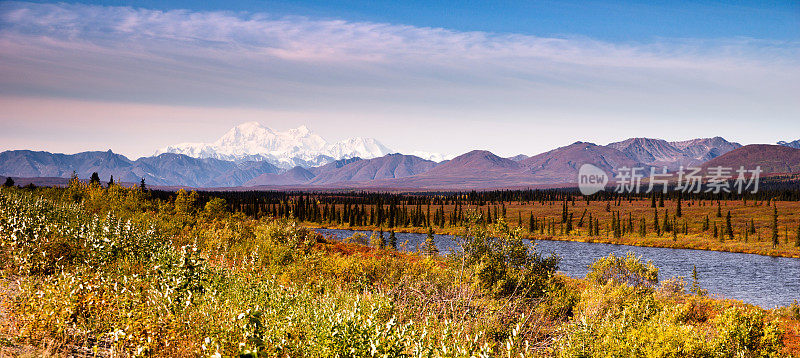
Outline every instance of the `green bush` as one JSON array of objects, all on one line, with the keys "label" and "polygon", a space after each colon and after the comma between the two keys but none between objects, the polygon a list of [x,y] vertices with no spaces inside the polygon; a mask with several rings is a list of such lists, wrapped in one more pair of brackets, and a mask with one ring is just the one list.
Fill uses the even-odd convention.
[{"label": "green bush", "polygon": [[631,252],[628,252],[625,257],[618,257],[613,254],[595,261],[590,267],[590,271],[586,278],[599,284],[625,284],[636,287],[654,288],[658,283],[658,269],[649,261],[645,264]]},{"label": "green bush", "polygon": [[476,286],[498,297],[513,295],[532,298],[540,297],[547,291],[550,281],[558,267],[559,258],[554,255],[544,258],[535,249],[535,243],[526,244],[522,238],[522,230],[518,228],[512,228],[501,219],[495,224],[486,227],[480,224],[480,217],[472,215],[470,219],[470,223],[458,239],[462,251],[455,256],[455,265],[461,265],[465,269],[469,270]]}]

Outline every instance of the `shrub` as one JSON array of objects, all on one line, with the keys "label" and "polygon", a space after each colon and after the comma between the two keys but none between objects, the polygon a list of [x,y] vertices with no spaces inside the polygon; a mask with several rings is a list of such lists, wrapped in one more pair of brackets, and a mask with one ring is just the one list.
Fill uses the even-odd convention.
[{"label": "shrub", "polygon": [[557,269],[559,260],[555,254],[543,259],[536,251],[534,243],[526,244],[522,238],[522,230],[517,227],[512,229],[501,219],[495,224],[485,227],[479,224],[480,216],[471,215],[469,224],[458,240],[461,250],[455,257],[465,269],[470,269],[475,285],[496,296],[518,295],[524,297],[540,297],[545,293],[550,280]]},{"label": "shrub", "polygon": [[590,271],[586,278],[597,283],[602,284],[612,283],[613,284],[626,284],[635,287],[653,288],[658,282],[658,269],[649,261],[645,264],[631,252],[628,252],[625,257],[618,257],[612,254],[606,257],[596,260],[590,267]]},{"label": "shrub", "polygon": [[765,322],[765,314],[759,309],[733,307],[726,310],[713,320],[717,331],[714,341],[714,351],[718,357],[769,357],[778,355],[783,347],[782,338],[783,333],[776,322]]}]

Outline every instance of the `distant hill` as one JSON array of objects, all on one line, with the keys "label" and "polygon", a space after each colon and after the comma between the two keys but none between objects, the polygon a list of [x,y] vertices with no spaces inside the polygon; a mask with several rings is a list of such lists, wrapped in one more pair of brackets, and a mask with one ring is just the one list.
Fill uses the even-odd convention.
[{"label": "distant hill", "polygon": [[105,183],[113,175],[117,182],[138,183],[143,177],[148,185],[206,187],[225,187],[238,186],[263,173],[278,173],[278,168],[267,162],[249,162],[237,163],[210,158],[200,159],[178,154],[167,153],[152,157],[145,157],[132,161],[124,156],[109,151],[103,152],[84,152],[71,155],[23,150],[0,152],[0,175],[14,177],[52,177],[69,178],[74,171],[79,178],[88,178],[96,171]]},{"label": "distant hill", "polygon": [[527,167],[529,172],[543,182],[554,183],[576,183],[579,167],[584,164],[592,164],[611,174],[619,167],[633,167],[640,164],[618,150],[613,148],[585,142],[577,142],[567,146],[563,147],[531,157],[520,162],[523,166]]},{"label": "distant hill", "polygon": [[385,156],[372,159],[355,161],[339,167],[328,170],[323,170],[308,183],[312,185],[324,185],[337,183],[354,182],[359,182],[372,180],[391,179],[403,178],[427,172],[437,165],[435,162],[410,155],[396,154],[390,154]]},{"label": "distant hill", "polygon": [[257,177],[250,180],[243,184],[242,186],[248,187],[259,186],[276,186],[299,185],[306,184],[310,180],[314,178],[314,174],[305,168],[297,166],[281,174],[269,173],[262,174]]},{"label": "distant hill", "polygon": [[777,173],[791,173],[800,172],[800,149],[777,145],[756,144],[745,146],[734,150],[707,162],[701,166],[705,169],[718,166],[737,169],[743,166],[747,169],[754,169],[756,166],[760,166],[764,174]]},{"label": "distant hill", "polygon": [[524,173],[524,167],[515,161],[500,157],[488,151],[482,150],[475,150],[456,157],[446,162],[441,163],[432,169],[424,173],[405,178],[389,180],[377,180],[366,183],[362,185],[373,187],[401,188],[440,189],[450,189],[455,188],[472,189],[498,188],[503,187],[529,185],[534,184],[533,177]]}]

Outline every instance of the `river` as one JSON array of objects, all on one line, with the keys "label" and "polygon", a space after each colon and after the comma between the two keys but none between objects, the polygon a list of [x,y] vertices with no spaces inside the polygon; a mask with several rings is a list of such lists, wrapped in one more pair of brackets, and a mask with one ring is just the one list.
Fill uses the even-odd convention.
[{"label": "river", "polygon": [[[587,273],[589,265],[594,261],[611,253],[623,255],[630,251],[644,260],[650,260],[659,270],[659,279],[663,280],[672,277],[684,276],[688,286],[691,281],[692,267],[696,266],[701,287],[708,290],[714,297],[734,299],[766,308],[789,305],[795,300],[800,301],[800,259],[714,251],[647,247],[566,241],[536,240],[536,250],[543,255],[554,253],[560,257],[559,271],[571,277],[583,278]],[[416,251],[418,247],[425,240],[426,234],[406,233],[396,233],[398,245],[405,243],[405,251]],[[457,247],[453,237],[449,235],[435,235],[435,242],[440,252],[446,253]],[[338,239],[348,238],[357,232],[370,236],[372,231],[359,231],[332,229],[314,229],[325,235],[331,235]]]}]

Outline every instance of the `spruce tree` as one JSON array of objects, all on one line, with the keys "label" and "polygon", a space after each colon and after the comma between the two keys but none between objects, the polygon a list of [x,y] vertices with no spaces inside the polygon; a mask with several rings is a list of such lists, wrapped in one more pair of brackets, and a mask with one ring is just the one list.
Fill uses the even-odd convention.
[{"label": "spruce tree", "polygon": [[779,236],[778,229],[778,215],[777,208],[775,205],[773,214],[772,231],[772,243],[773,247],[777,247],[779,243],[778,234]]},{"label": "spruce tree", "polygon": [[435,244],[434,235],[432,228],[429,228],[426,239],[425,241],[423,251],[424,249],[424,254],[428,256],[433,256],[438,255],[438,250]]},{"label": "spruce tree", "polygon": [[567,234],[571,233],[571,232],[573,229],[573,214],[571,213],[569,213],[566,224],[566,228],[565,230]]},{"label": "spruce tree", "polygon": [[532,212],[530,213],[529,222],[529,232],[533,233],[535,230],[536,229],[535,224],[535,219]]},{"label": "spruce tree", "polygon": [[142,178],[140,184],[140,188],[142,191],[146,191],[146,189],[145,178]]},{"label": "spruce tree", "polygon": [[108,183],[108,187],[112,187],[110,186],[114,185],[114,179],[112,174],[110,177],[110,179]]},{"label": "spruce tree", "polygon": [[679,195],[677,200],[676,213],[676,217],[680,218],[682,215],[681,199],[681,195]]},{"label": "spruce tree", "polygon": [[726,233],[728,237],[729,240],[733,240],[733,231],[731,221],[731,216],[730,209],[727,213],[726,218]]},{"label": "spruce tree", "polygon": [[599,236],[600,234],[600,230],[599,219],[597,218],[595,218],[595,223],[594,228],[595,232],[595,236]]},{"label": "spruce tree", "polygon": [[690,290],[691,293],[699,296],[703,296],[706,295],[707,291],[701,288],[700,284],[696,267],[696,265],[693,265],[692,276],[692,284]]},{"label": "spruce tree", "polygon": [[100,180],[99,176],[97,172],[93,172],[91,175],[90,180],[90,184],[95,185],[95,184],[99,186],[100,184]]},{"label": "spruce tree", "polygon": [[7,177],[3,185],[5,187],[13,187],[15,184],[14,180],[10,177]]},{"label": "spruce tree", "polygon": [[389,245],[393,250],[397,250],[397,239],[394,231],[390,231],[389,241]]},{"label": "spruce tree", "polygon": [[641,218],[640,225],[640,229],[639,234],[641,237],[645,237],[646,235],[646,222],[644,218]]}]

